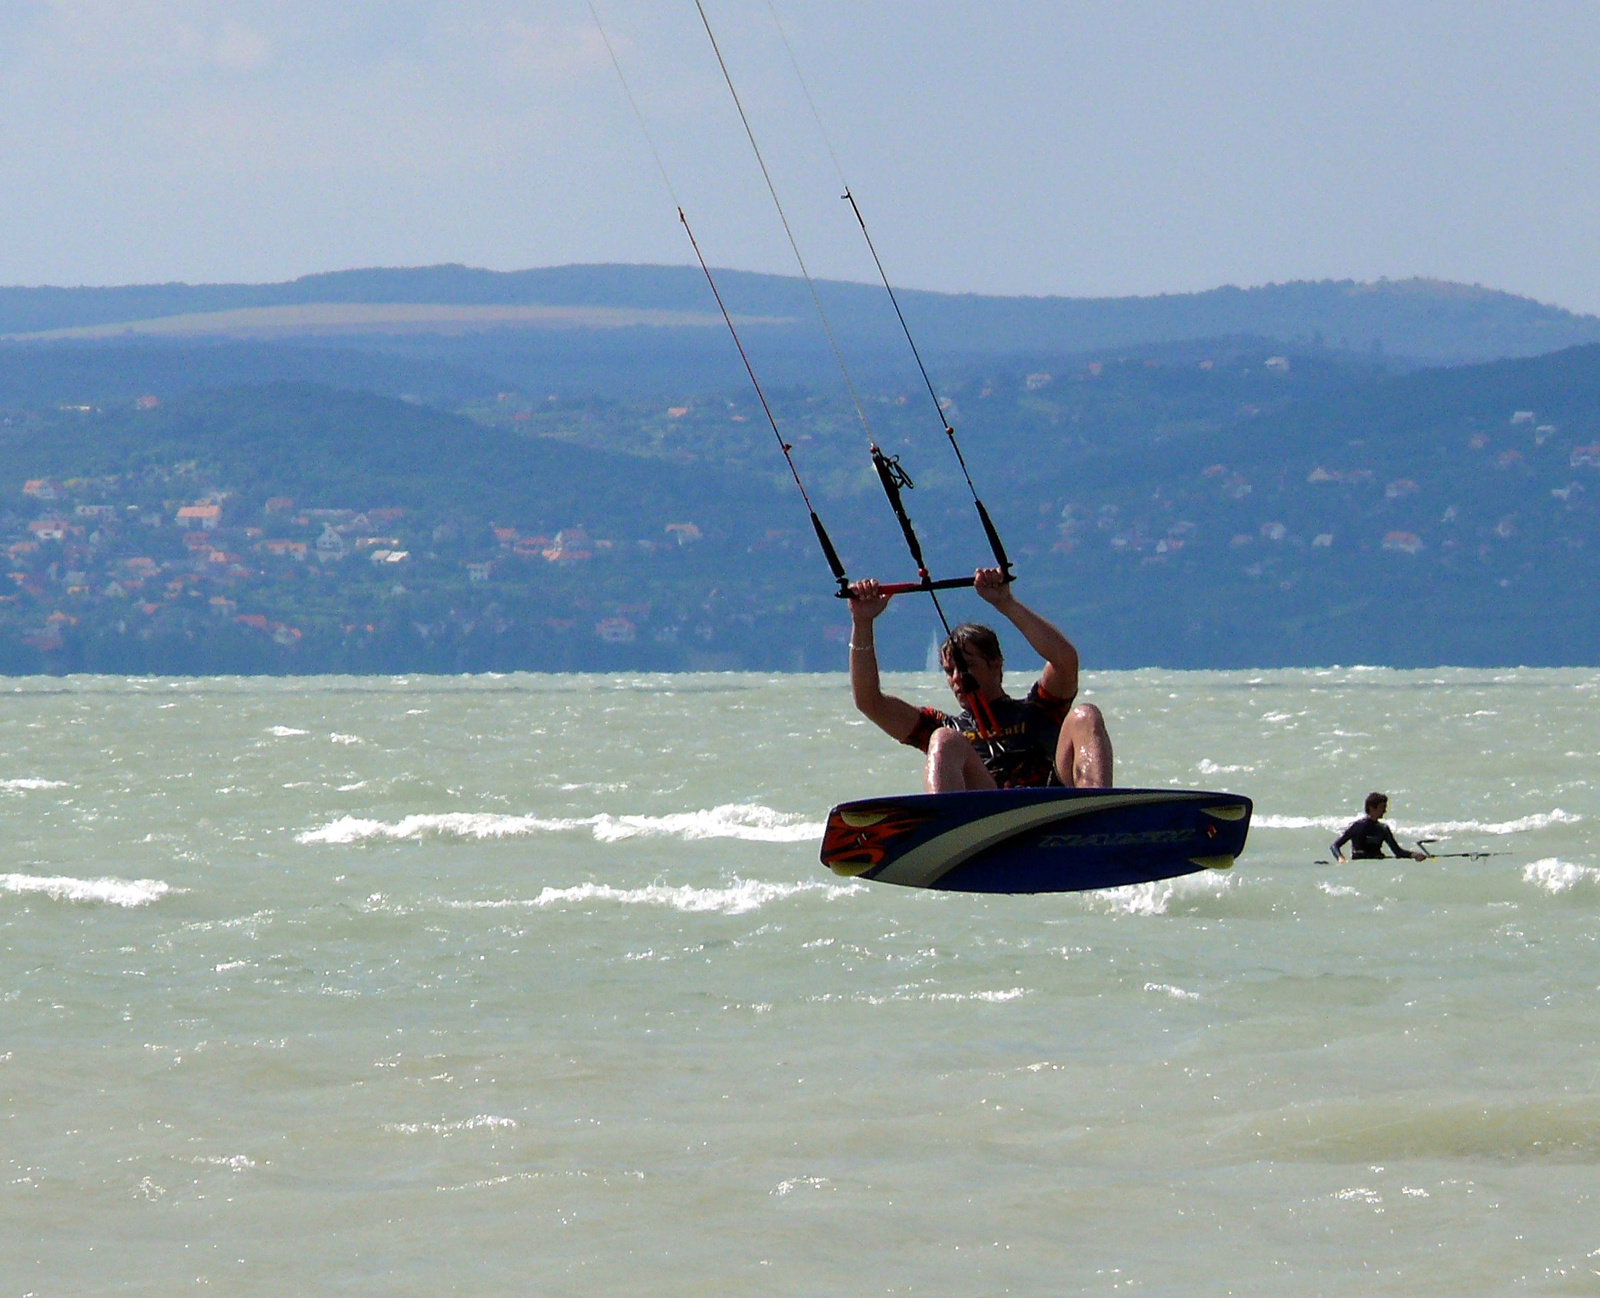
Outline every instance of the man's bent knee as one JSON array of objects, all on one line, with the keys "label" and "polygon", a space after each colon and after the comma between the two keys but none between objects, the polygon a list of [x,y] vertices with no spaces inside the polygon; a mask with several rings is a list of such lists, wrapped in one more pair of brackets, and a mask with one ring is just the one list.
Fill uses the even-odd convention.
[{"label": "man's bent knee", "polygon": [[945,792],[994,787],[994,783],[976,750],[962,733],[946,727],[935,730],[929,739],[925,783],[929,792]]},{"label": "man's bent knee", "polygon": [[1064,721],[1057,754],[1057,773],[1063,784],[1073,787],[1110,787],[1112,782],[1112,749],[1103,715],[1096,705],[1084,703],[1075,706]]},{"label": "man's bent knee", "polygon": [[1072,708],[1068,717],[1087,733],[1106,734],[1105,722],[1100,709],[1095,704],[1081,703]]}]

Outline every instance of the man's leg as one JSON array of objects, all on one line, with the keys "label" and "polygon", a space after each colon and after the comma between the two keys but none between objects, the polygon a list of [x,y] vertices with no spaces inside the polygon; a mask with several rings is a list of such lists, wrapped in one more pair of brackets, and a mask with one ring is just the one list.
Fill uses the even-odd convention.
[{"label": "man's leg", "polygon": [[925,789],[931,793],[988,789],[997,788],[994,779],[969,741],[957,731],[944,726],[934,730],[929,742],[925,772]]},{"label": "man's leg", "polygon": [[1056,755],[1057,775],[1065,786],[1085,788],[1108,788],[1112,786],[1113,755],[1111,742],[1100,710],[1093,704],[1079,704],[1072,709],[1063,723],[1058,740]]}]

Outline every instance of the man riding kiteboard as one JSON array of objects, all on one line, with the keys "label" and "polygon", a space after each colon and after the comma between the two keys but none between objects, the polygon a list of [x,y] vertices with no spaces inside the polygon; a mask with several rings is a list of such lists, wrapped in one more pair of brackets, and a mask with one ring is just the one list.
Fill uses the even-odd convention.
[{"label": "man riding kiteboard", "polygon": [[1007,695],[1002,686],[1003,660],[998,639],[990,628],[969,622],[955,627],[939,653],[947,680],[962,710],[954,716],[933,708],[920,708],[881,689],[873,635],[874,622],[892,599],[871,579],[851,584],[850,675],[855,706],[893,739],[926,752],[925,785],[928,793],[1052,785],[1103,789],[1112,783],[1112,747],[1100,710],[1092,704],[1073,704],[1078,691],[1079,657],[1072,643],[1053,625],[1016,599],[1000,568],[978,569],[973,584],[977,594],[1007,618],[1046,662],[1042,674],[1023,700]]}]

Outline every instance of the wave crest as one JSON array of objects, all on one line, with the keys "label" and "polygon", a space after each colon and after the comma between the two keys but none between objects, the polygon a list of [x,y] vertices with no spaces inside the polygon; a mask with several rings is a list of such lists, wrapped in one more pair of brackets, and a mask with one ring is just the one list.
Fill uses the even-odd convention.
[{"label": "wave crest", "polygon": [[[1471,820],[1432,822],[1417,824],[1394,822],[1393,827],[1397,835],[1408,837],[1470,833],[1505,835],[1544,829],[1554,825],[1570,825],[1580,823],[1584,818],[1580,815],[1557,808],[1547,813],[1536,813],[1512,820],[1493,822]],[[1317,828],[1339,833],[1357,818],[1353,816],[1298,816],[1265,814],[1252,817],[1251,828],[1294,830]]]},{"label": "wave crest", "polygon": [[1538,886],[1553,894],[1565,892],[1585,881],[1600,881],[1600,871],[1593,867],[1566,862],[1556,858],[1545,858],[1526,865],[1522,873],[1524,881]]},{"label": "wave crest", "polygon": [[174,890],[164,881],[144,879],[138,880],[124,880],[115,878],[81,879],[64,876],[43,877],[18,874],[0,875],[0,891],[16,894],[42,894],[54,900],[82,903],[98,903],[130,908],[151,904]]},{"label": "wave crest", "polygon": [[812,881],[797,883],[774,883],[751,880],[735,880],[723,887],[698,888],[690,885],[673,886],[656,884],[631,889],[591,883],[561,888],[546,886],[535,898],[482,901],[452,901],[445,904],[452,909],[546,908],[595,902],[669,907],[684,913],[718,913],[735,916],[758,910],[770,902],[784,900],[802,893],[821,891],[826,901],[867,891],[862,884],[835,885]]},{"label": "wave crest", "polygon": [[373,841],[437,839],[482,840],[588,830],[597,841],[610,843],[637,837],[675,836],[686,841],[720,838],[767,842],[796,842],[820,840],[824,826],[795,813],[782,812],[757,804],[726,804],[709,809],[656,816],[598,814],[574,819],[464,812],[409,815],[393,822],[346,816],[296,836],[296,843],[345,845]]},{"label": "wave crest", "polygon": [[1167,879],[1100,890],[1083,894],[1090,904],[1117,914],[1132,916],[1156,916],[1166,914],[1169,906],[1174,899],[1182,901],[1203,897],[1214,897],[1226,892],[1232,884],[1229,878],[1214,871],[1201,871]]}]

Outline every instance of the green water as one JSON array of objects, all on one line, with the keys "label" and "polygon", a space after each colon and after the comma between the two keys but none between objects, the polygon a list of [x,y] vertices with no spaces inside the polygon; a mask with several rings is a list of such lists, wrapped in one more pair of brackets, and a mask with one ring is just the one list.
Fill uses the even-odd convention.
[{"label": "green water", "polygon": [[[0,1295],[249,1294],[1590,1294],[1600,1292],[1600,674],[1592,672],[1106,673],[1090,681],[1116,742],[1119,784],[1231,788],[1257,801],[1250,846],[1234,871],[1102,894],[999,898],[909,891],[836,879],[815,863],[821,816],[831,801],[917,786],[917,758],[858,721],[840,676],[556,677],[161,681],[88,678],[4,682],[0,701]],[[1313,866],[1370,787],[1388,791],[1398,831],[1505,854],[1474,861]],[[905,676],[892,687],[937,702],[933,678]]]}]

